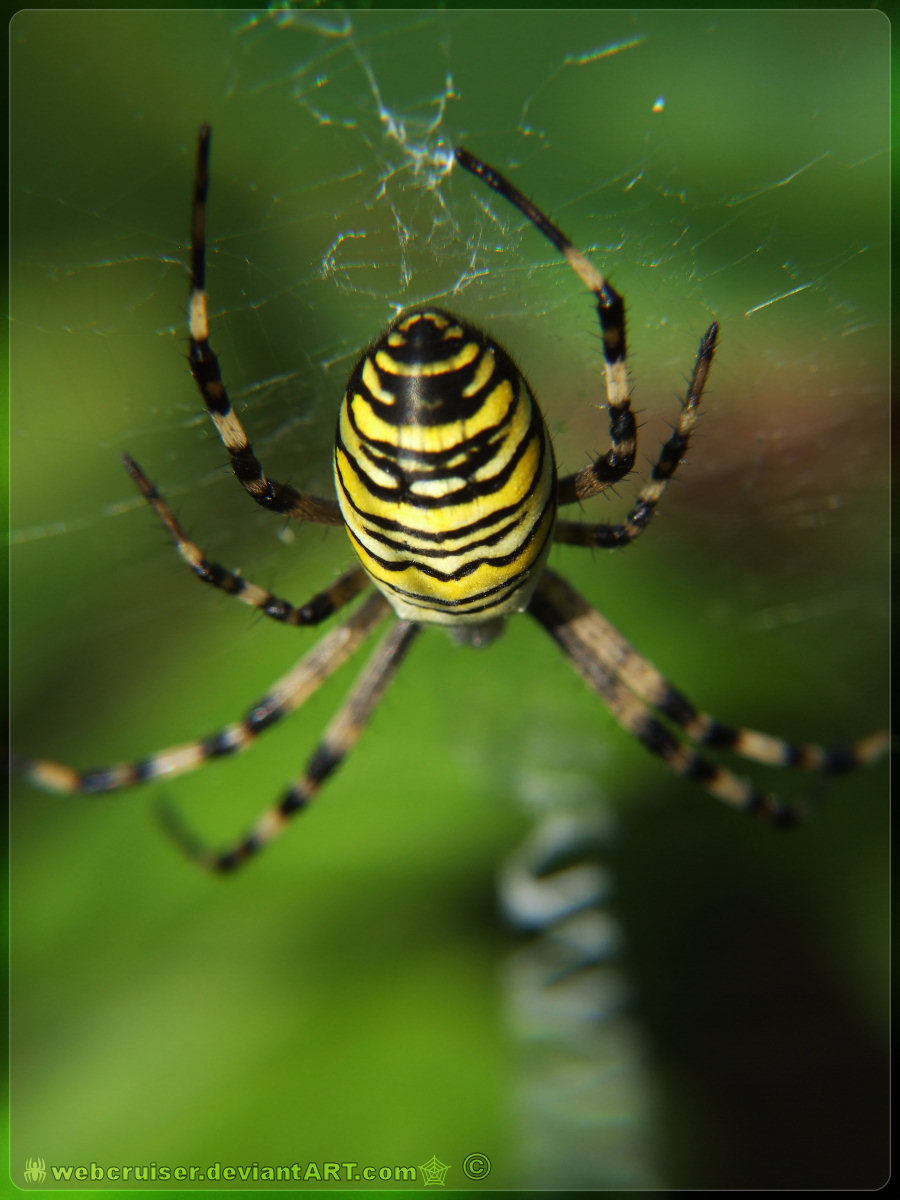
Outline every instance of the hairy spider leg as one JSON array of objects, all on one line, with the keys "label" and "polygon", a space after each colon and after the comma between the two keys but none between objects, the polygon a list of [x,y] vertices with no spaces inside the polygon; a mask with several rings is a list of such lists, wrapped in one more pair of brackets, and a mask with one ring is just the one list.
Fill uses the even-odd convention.
[{"label": "hairy spider leg", "polygon": [[159,779],[167,779],[195,769],[208,760],[244,751],[263,733],[289,713],[300,707],[351,655],[390,611],[387,602],[378,594],[373,594],[355,611],[329,632],[238,721],[206,737],[157,752],[141,760],[83,771],[48,760],[32,760],[16,755],[13,760],[14,769],[34,785],[46,791],[65,794],[80,793],[87,794],[104,793]]},{"label": "hairy spider leg", "polygon": [[560,479],[558,487],[558,503],[567,504],[597,494],[623,478],[633,468],[636,450],[636,426],[630,402],[630,387],[627,373],[624,299],[610,283],[547,216],[498,171],[484,163],[462,147],[455,150],[456,161],[465,169],[478,177],[523,214],[563,256],[595,298],[602,333],[605,364],[606,400],[610,424],[610,449],[581,471]]},{"label": "hairy spider leg", "polygon": [[248,833],[227,850],[215,851],[205,847],[167,806],[161,813],[165,827],[184,852],[199,865],[213,872],[230,872],[247,862],[281,833],[291,818],[306,809],[324,782],[340,765],[357,742],[421,626],[414,622],[399,620],[387,631],[308,761],[304,774],[296,779],[277,803],[266,810]]},{"label": "hairy spider leg", "polygon": [[209,560],[198,546],[188,537],[175,515],[158,490],[149,480],[133,458],[124,454],[123,463],[131,478],[168,532],[180,556],[199,580],[225,592],[280,623],[295,626],[309,626],[318,624],[341,609],[370,585],[370,580],[361,566],[354,567],[342,574],[331,586],[315,595],[302,606],[296,606],[246,579],[238,573]]},{"label": "hairy spider leg", "polygon": [[558,521],[555,531],[555,541],[591,547],[612,548],[630,544],[648,527],[669,481],[673,476],[687,451],[697,419],[699,406],[717,342],[718,324],[713,322],[702,338],[677,425],[662,447],[651,472],[650,481],[641,488],[635,502],[622,523],[606,524],[591,524],[579,522]]},{"label": "hairy spider leg", "polygon": [[231,461],[234,473],[251,498],[266,509],[290,517],[322,524],[341,525],[343,521],[337,501],[311,495],[267,477],[232,406],[220,372],[218,361],[209,343],[208,302],[205,287],[206,206],[209,181],[210,127],[204,124],[199,131],[192,211],[191,271],[189,305],[189,362],[194,379]]},{"label": "hairy spider leg", "polygon": [[[455,153],[457,161],[519,210],[560,252],[595,298],[602,332],[606,379],[606,401],[610,424],[610,449],[581,471],[561,478],[558,485],[558,504],[567,505],[596,495],[625,477],[634,467],[637,439],[627,371],[624,298],[538,207],[498,172],[461,147]],[[622,524],[557,523],[555,541],[604,548],[630,544],[648,527],[667,483],[686,452],[716,346],[719,325],[711,323],[701,342],[677,428],[661,449],[648,484],[641,491]]]},{"label": "hairy spider leg", "polygon": [[885,731],[872,734],[847,748],[831,750],[814,744],[799,745],[749,729],[728,726],[700,711],[627,643],[620,633],[555,572],[545,570],[528,610],[555,640],[578,673],[606,703],[617,723],[676,773],[695,782],[722,802],[785,828],[796,824],[800,815],[795,808],[695,751],[689,743],[773,766],[790,767],[837,774],[872,762],[889,748],[891,738]]}]

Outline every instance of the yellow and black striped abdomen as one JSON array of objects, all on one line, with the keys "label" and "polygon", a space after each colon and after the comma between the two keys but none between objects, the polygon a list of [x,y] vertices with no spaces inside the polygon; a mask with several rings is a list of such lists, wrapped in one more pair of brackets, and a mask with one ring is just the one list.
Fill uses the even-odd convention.
[{"label": "yellow and black striped abdomen", "polygon": [[428,309],[404,312],[368,350],[354,369],[341,407],[335,443],[335,475],[338,499],[352,542],[365,569],[401,618],[459,626],[483,623],[521,610],[528,602],[549,549],[556,512],[556,472],[549,436],[532,391],[508,355],[487,337],[446,312]]}]

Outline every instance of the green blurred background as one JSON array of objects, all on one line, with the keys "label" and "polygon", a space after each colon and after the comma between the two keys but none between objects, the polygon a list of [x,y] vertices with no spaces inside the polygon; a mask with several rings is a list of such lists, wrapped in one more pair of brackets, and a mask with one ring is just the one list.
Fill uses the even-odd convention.
[{"label": "green blurred background", "polygon": [[[699,336],[714,315],[724,331],[697,442],[652,531],[627,553],[556,551],[553,562],[695,701],[722,719],[837,744],[885,723],[887,707],[888,22],[880,13],[147,13],[21,12],[12,22],[12,740],[21,751],[87,766],[127,759],[207,733],[244,712],[317,636],[278,627],[195,585],[128,484],[118,458],[132,452],[210,555],[299,603],[350,562],[342,533],[285,528],[249,503],[231,478],[185,367],[185,261],[194,136],[201,119],[214,124],[209,273],[214,342],[233,396],[272,475],[326,491],[335,407],[355,356],[401,306],[432,299],[487,327],[517,358],[543,402],[565,470],[604,446],[599,345],[592,307],[572,273],[532,231],[459,172],[441,174],[439,155],[458,141],[512,175],[609,274],[629,302],[631,363],[642,424],[642,472],[673,419]],[[537,628],[521,618],[483,655],[457,649],[436,632],[420,639],[356,753],[289,835],[239,878],[212,880],[187,866],[154,826],[153,795],[173,801],[211,841],[229,842],[299,770],[362,660],[352,663],[250,754],[151,790],[96,799],[42,797],[17,784],[12,811],[12,1180],[32,1155],[54,1162],[261,1163],[312,1159],[453,1164],[448,1186],[468,1186],[458,1164],[473,1151],[490,1155],[493,1187],[526,1187],[514,1045],[506,1028],[499,973],[512,941],[495,909],[494,871],[530,827],[520,798],[542,780],[577,776],[617,818],[608,857],[648,1092],[642,1168],[674,1187],[877,1187],[887,1169],[887,768],[828,784],[824,809],[802,833],[782,838],[722,810],[627,741]],[[585,511],[589,519],[615,519],[632,496],[629,486]],[[783,775],[770,781],[784,792],[809,787]]]}]

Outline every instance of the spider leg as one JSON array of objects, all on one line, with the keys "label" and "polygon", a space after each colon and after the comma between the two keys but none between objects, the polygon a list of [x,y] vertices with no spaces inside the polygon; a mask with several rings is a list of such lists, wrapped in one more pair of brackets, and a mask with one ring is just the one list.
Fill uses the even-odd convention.
[{"label": "spider leg", "polygon": [[633,470],[636,451],[636,427],[631,405],[626,359],[625,313],[624,298],[552,221],[498,171],[479,160],[462,147],[455,149],[455,160],[465,169],[478,177],[521,212],[560,252],[595,298],[602,335],[605,366],[606,404],[609,413],[610,449],[581,471],[565,477],[558,483],[558,504],[568,504],[599,494]]},{"label": "spider leg", "polygon": [[645,530],[651,521],[668,482],[672,477],[687,451],[717,342],[718,326],[715,322],[709,328],[701,341],[690,381],[683,401],[679,421],[671,436],[663,445],[652,470],[650,480],[640,491],[634,505],[620,524],[591,524],[563,521],[557,523],[554,535],[555,541],[584,546],[610,548],[629,544]]},{"label": "spider leg", "polygon": [[[619,724],[678,774],[696,781],[715,797],[735,808],[758,815],[780,827],[795,824],[799,813],[778,797],[760,790],[751,782],[701,755],[689,743],[731,753],[772,766],[797,767],[829,773],[845,771],[872,761],[886,751],[890,743],[889,734],[878,732],[843,750],[830,750],[814,745],[796,745],[757,731],[728,727],[696,709],[626,642],[622,636],[561,577],[546,569],[528,609],[561,648],[577,671],[604,701]],[[668,727],[660,718],[675,726],[682,736]]]},{"label": "spider leg", "polygon": [[189,313],[189,360],[192,373],[210,415],[230,457],[234,473],[253,500],[268,510],[288,516],[323,524],[339,525],[343,523],[337,501],[303,493],[288,485],[268,478],[254,452],[242,424],[233,410],[221,374],[217,358],[209,344],[208,305],[205,284],[206,206],[209,178],[210,127],[204,124],[199,131],[196,170],[192,206],[192,232]]},{"label": "spider leg", "polygon": [[170,778],[197,768],[205,761],[245,750],[266,730],[287,714],[299,707],[341,666],[391,609],[380,594],[374,594],[340,624],[329,632],[238,721],[204,738],[157,752],[139,761],[81,771],[69,766],[46,760],[31,760],[18,755],[13,756],[12,767],[33,785],[48,791],[62,794],[107,792],[162,778]]},{"label": "spider leg", "polygon": [[336,770],[357,741],[420,628],[418,623],[400,620],[392,626],[379,644],[341,708],[328,726],[323,737],[309,759],[304,773],[294,781],[275,805],[265,811],[248,833],[231,847],[223,851],[213,851],[203,846],[170,809],[163,809],[162,816],[167,830],[187,855],[200,865],[213,872],[229,872],[242,865],[282,832],[290,818],[307,808],[325,780]]},{"label": "spider leg", "polygon": [[341,609],[369,585],[369,580],[361,565],[353,568],[342,575],[326,590],[315,595],[304,605],[297,607],[245,579],[241,575],[207,559],[199,547],[188,537],[171,509],[157,489],[148,479],[133,458],[124,454],[123,463],[133,481],[167,530],[182,559],[200,580],[235,597],[271,618],[288,625],[305,626],[317,624]]}]

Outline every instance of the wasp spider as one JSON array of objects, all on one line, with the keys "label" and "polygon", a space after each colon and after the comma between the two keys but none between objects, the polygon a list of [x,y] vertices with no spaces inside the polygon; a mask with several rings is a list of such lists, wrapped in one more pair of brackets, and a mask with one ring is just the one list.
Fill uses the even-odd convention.
[{"label": "wasp spider", "polygon": [[368,347],[352,371],[338,416],[334,450],[335,500],[310,495],[266,475],[231,404],[209,339],[205,282],[205,235],[210,129],[200,130],[193,198],[189,325],[190,369],[240,482],[254,502],[281,516],[345,527],[359,562],[329,587],[298,608],[205,557],[133,458],[123,462],[195,576],[286,625],[315,626],[368,590],[369,596],[322,639],[238,721],[206,737],[156,753],[136,762],[83,771],[48,761],[16,758],[16,766],[33,784],[58,793],[100,793],[173,776],[249,747],[264,731],[299,706],[350,656],[392,609],[396,617],[299,777],[241,840],[221,852],[206,850],[171,816],[172,831],[191,856],[213,871],[233,870],[271,841],[309,803],[356,742],[411,644],[425,625],[441,625],[459,642],[478,647],[492,641],[511,614],[526,611],[551,636],[622,727],[681,776],[691,778],[724,803],[784,826],[795,821],[795,810],[701,753],[703,747],[763,763],[837,773],[869,762],[887,747],[887,735],[876,733],[841,751],[794,744],[752,730],[729,726],[696,709],[546,562],[552,541],[607,548],[629,545],[647,529],[668,481],[686,453],[718,339],[716,322],[703,334],[679,418],[636,501],[620,524],[589,524],[557,520],[557,509],[602,493],[633,470],[637,431],[629,397],[623,298],[551,221],[499,173],[460,147],[454,160],[520,211],[558,249],[594,297],[602,333],[610,449],[579,472],[558,478],[550,436],[530,387],[508,354],[486,335],[447,312],[429,306],[405,311]]}]

